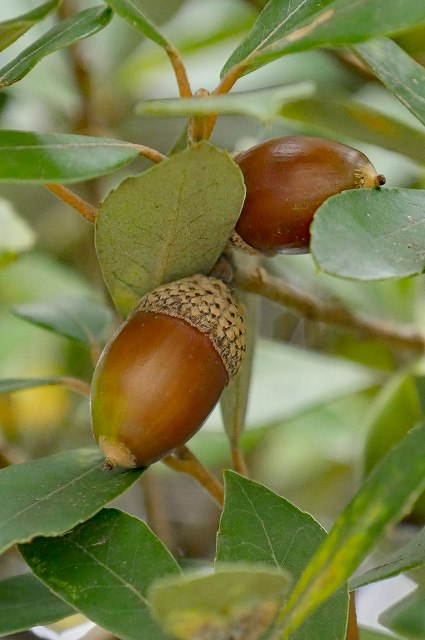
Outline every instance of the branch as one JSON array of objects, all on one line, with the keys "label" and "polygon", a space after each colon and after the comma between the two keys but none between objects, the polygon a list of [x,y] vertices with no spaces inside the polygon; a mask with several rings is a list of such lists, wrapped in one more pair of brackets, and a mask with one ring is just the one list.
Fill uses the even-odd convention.
[{"label": "branch", "polygon": [[155,149],[143,145],[128,143],[128,146],[134,146],[138,151],[139,155],[144,157],[148,159],[154,163],[159,163],[166,159],[166,156]]},{"label": "branch", "polygon": [[252,269],[238,269],[235,274],[235,283],[242,289],[259,295],[297,311],[306,318],[316,321],[340,326],[357,331],[365,335],[385,342],[397,348],[409,348],[423,352],[425,348],[425,336],[413,326],[397,324],[363,314],[353,312],[338,303],[323,301],[307,292],[301,291],[283,281],[279,278],[269,275],[264,269],[256,268]]},{"label": "branch", "polygon": [[170,44],[165,49],[169,59],[172,65],[178,86],[180,97],[184,98],[188,98],[192,97],[192,93],[186,70],[183,62],[179,52]]},{"label": "branch", "polygon": [[79,196],[63,185],[51,183],[46,183],[44,186],[58,198],[70,206],[89,222],[94,223],[97,215],[97,208],[91,205],[85,201]]},{"label": "branch", "polygon": [[[244,73],[247,67],[246,63],[249,58],[239,63],[230,69],[229,71],[223,78],[217,87],[210,94],[214,96],[228,94],[238,80]],[[212,114],[205,119],[204,132],[205,139],[209,139],[211,137],[218,115],[219,114]]]},{"label": "branch", "polygon": [[356,610],[355,601],[355,592],[350,593],[349,606],[348,624],[347,629],[346,640],[359,640],[359,631],[358,627]]},{"label": "branch", "polygon": [[224,499],[224,489],[222,484],[213,476],[187,447],[183,446],[177,450],[171,455],[164,458],[162,462],[174,470],[190,475],[198,481],[210,494],[220,507],[223,507]]}]

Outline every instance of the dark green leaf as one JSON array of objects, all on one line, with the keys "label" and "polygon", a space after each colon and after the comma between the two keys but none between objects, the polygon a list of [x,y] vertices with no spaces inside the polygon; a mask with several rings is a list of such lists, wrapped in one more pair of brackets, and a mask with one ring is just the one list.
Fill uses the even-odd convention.
[{"label": "dark green leaf", "polygon": [[61,0],[51,0],[30,11],[15,18],[6,21],[0,22],[0,51],[4,50],[30,29],[36,23],[41,20],[60,5]]},{"label": "dark green leaf", "polygon": [[357,589],[366,585],[386,579],[419,566],[425,564],[425,529],[422,529],[416,536],[405,545],[385,559],[382,564],[350,580],[349,585],[351,590]]},{"label": "dark green leaf", "polygon": [[75,613],[74,609],[59,599],[36,578],[31,573],[10,578],[0,582],[0,636],[4,636],[37,626],[50,624]]},{"label": "dark green leaf", "polygon": [[311,250],[315,261],[321,270],[336,276],[364,280],[373,280],[404,277],[421,273],[425,264],[425,190],[395,189],[372,190],[366,189],[359,189],[344,192],[328,199],[315,214],[311,229],[312,233]]},{"label": "dark green leaf", "polygon": [[389,453],[368,477],[357,494],[339,516],[328,536],[319,548],[302,575],[280,615],[281,640],[292,637],[293,632],[324,602],[349,578],[389,527],[403,515],[425,487],[425,422],[414,429],[396,446]]},{"label": "dark green leaf", "polygon": [[22,78],[44,57],[58,50],[71,45],[98,32],[108,24],[112,17],[112,11],[101,6],[83,11],[72,16],[66,20],[58,23],[10,62],[0,70],[0,88],[13,84]]},{"label": "dark green leaf", "polygon": [[146,15],[142,7],[143,3],[138,0],[105,0],[108,5],[112,8],[114,12],[118,14],[147,37],[162,47],[166,49],[170,48],[170,44],[156,26]]},{"label": "dark green leaf", "polygon": [[270,626],[282,605],[289,586],[289,576],[281,570],[253,564],[227,564],[219,565],[217,572],[206,574],[195,574],[168,578],[155,582],[148,595],[154,616],[165,632],[182,640],[191,640],[207,637],[211,640],[227,638],[242,638],[246,640],[255,640]]},{"label": "dark green leaf", "polygon": [[136,146],[121,141],[110,139],[68,134],[43,133],[2,130],[0,134],[0,181],[15,182],[55,182],[66,183],[82,181],[113,172],[139,156]]},{"label": "dark green leaf", "polygon": [[243,60],[253,52],[261,49],[290,33],[328,5],[332,4],[335,0],[269,0],[257,20],[253,28],[242,42],[232,54],[224,66],[221,75],[225,75],[232,67]]},{"label": "dark green leaf", "polygon": [[0,268],[17,259],[19,254],[29,249],[33,246],[35,239],[35,234],[24,219],[17,214],[11,204],[6,200],[0,199],[0,227],[1,231],[0,240]]},{"label": "dark green leaf", "polygon": [[83,522],[99,511],[103,506],[122,493],[140,477],[142,470],[120,473],[107,473],[102,470],[104,457],[97,449],[81,449],[66,452],[31,462],[16,465],[0,470],[0,553],[18,542],[28,542],[38,535],[49,536],[57,536],[69,530],[77,524]]},{"label": "dark green leaf", "polygon": [[209,96],[204,98],[153,100],[146,101],[138,104],[136,111],[139,115],[180,116],[205,115],[214,113],[227,114],[241,114],[249,117],[253,117],[265,122],[277,117],[283,104],[314,93],[314,84],[306,82],[295,84],[272,89],[265,89],[227,94],[229,95]]},{"label": "dark green leaf", "polygon": [[242,174],[227,152],[220,150],[208,143],[202,142],[174,155],[138,176],[127,179],[108,195],[100,207],[96,222],[96,248],[105,281],[117,307],[125,316],[146,292],[161,284],[198,273],[208,273],[221,253],[231,234],[242,207],[245,191]]},{"label": "dark green leaf", "polygon": [[[224,509],[221,519],[217,542],[217,562],[235,562],[240,561],[264,563],[287,570],[296,579],[300,576],[309,559],[326,537],[326,532],[310,515],[297,509],[294,505],[264,487],[233,472],[225,472],[226,492]],[[344,640],[348,602],[347,590],[343,588],[337,593],[292,637],[292,640],[324,640]],[[332,626],[328,625],[332,618]]]},{"label": "dark green leaf", "polygon": [[370,68],[373,72],[384,84],[421,122],[425,125],[425,69],[412,58],[392,40],[382,38],[354,47],[354,51]]},{"label": "dark green leaf", "polygon": [[[359,42],[375,36],[393,34],[425,22],[425,5],[414,0],[405,0],[402,6],[398,0],[358,0],[354,3],[350,0],[335,0],[320,6],[320,11],[317,11],[317,2],[307,18],[293,26],[290,31],[280,32],[280,22],[276,23],[270,22],[263,30],[261,44],[242,48],[237,55],[227,62],[222,72],[222,76],[234,65],[249,56],[244,64],[246,73],[286,54],[326,46],[339,46]],[[282,5],[288,6],[287,0],[282,0]]]},{"label": "dark green leaf", "polygon": [[284,105],[279,112],[285,118],[306,124],[320,132],[324,132],[330,137],[341,136],[360,140],[370,144],[374,144],[386,149],[400,153],[420,163],[425,164],[425,133],[383,113],[364,105],[346,100],[334,100],[328,95],[323,95],[292,102]]},{"label": "dark green leaf", "polygon": [[66,337],[73,339],[89,346],[104,339],[112,321],[112,312],[106,307],[87,298],[70,298],[57,299],[46,302],[42,302],[20,305],[12,309],[15,315],[36,325]]},{"label": "dark green leaf", "polygon": [[165,640],[165,636],[151,617],[147,601],[147,589],[154,580],[170,574],[178,574],[180,570],[176,562],[168,551],[146,525],[136,518],[114,509],[104,509],[93,518],[65,536],[50,539],[38,538],[28,545],[20,545],[19,550],[35,574],[56,594],[103,628],[117,635],[124,640],[138,640],[142,637],[151,640]]},{"label": "dark green leaf", "polygon": [[387,627],[392,631],[400,635],[405,640],[423,640],[425,636],[425,588],[421,586],[398,602],[390,608],[385,610],[379,617],[379,622]]}]

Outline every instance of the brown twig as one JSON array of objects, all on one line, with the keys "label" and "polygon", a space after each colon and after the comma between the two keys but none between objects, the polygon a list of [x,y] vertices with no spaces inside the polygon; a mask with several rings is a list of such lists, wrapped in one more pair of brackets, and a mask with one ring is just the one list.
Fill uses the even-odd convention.
[{"label": "brown twig", "polygon": [[58,198],[70,206],[89,222],[94,223],[97,215],[97,208],[84,201],[82,198],[66,187],[62,185],[53,183],[46,183],[44,186]]},{"label": "brown twig", "polygon": [[148,159],[154,163],[159,163],[166,159],[166,156],[155,149],[143,145],[128,143],[128,146],[134,146],[138,151],[139,155],[144,157]]},{"label": "brown twig", "polygon": [[170,43],[166,48],[166,52],[171,63],[173,68],[177,83],[179,91],[180,96],[183,98],[188,98],[192,97],[192,93],[186,70],[180,54]]},{"label": "brown twig", "polygon": [[396,324],[385,320],[353,312],[338,303],[324,301],[304,291],[299,290],[276,277],[270,275],[264,269],[258,268],[251,269],[247,268],[237,270],[235,274],[235,283],[242,289],[262,296],[297,311],[306,318],[316,321],[340,326],[357,331],[367,336],[386,342],[394,347],[410,348],[421,352],[425,351],[425,336],[413,326]]},{"label": "brown twig", "polygon": [[187,447],[183,446],[171,455],[163,459],[162,462],[174,470],[185,473],[192,476],[204,487],[217,503],[221,507],[223,507],[224,499],[224,489],[222,484],[213,476]]},{"label": "brown twig", "polygon": [[90,388],[91,390],[90,384],[80,379],[67,376],[59,376],[58,379],[58,384],[60,384],[86,397],[90,396]]},{"label": "brown twig", "polygon": [[349,607],[348,624],[347,629],[346,640],[359,640],[359,631],[358,627],[356,611],[355,602],[355,594],[353,591],[350,595],[349,603]]},{"label": "brown twig", "polygon": [[[230,69],[228,73],[223,78],[217,87],[211,93],[211,95],[215,96],[228,94],[238,80],[244,73],[247,67],[246,60],[239,63]],[[208,140],[211,136],[218,116],[218,114],[212,114],[205,118],[204,131],[204,138]]]},{"label": "brown twig", "polygon": [[[188,138],[191,143],[199,141],[205,138],[205,129],[206,117],[201,115],[194,115],[189,118],[188,133]],[[207,97],[209,94],[208,90],[201,88],[196,92],[195,97],[200,98]]]},{"label": "brown twig", "polygon": [[241,451],[239,438],[236,443],[232,443],[231,448],[232,466],[234,470],[245,477],[249,477],[249,472],[247,464],[244,456],[242,451]]}]

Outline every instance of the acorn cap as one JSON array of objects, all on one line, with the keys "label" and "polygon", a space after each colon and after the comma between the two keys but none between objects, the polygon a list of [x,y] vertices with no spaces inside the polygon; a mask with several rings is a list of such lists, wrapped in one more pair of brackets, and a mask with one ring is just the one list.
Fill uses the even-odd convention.
[{"label": "acorn cap", "polygon": [[160,313],[182,319],[208,336],[212,344],[221,357],[229,377],[233,377],[240,368],[246,348],[246,332],[241,307],[235,299],[229,289],[221,280],[201,275],[196,275],[163,285],[144,296],[134,313],[141,311]]}]

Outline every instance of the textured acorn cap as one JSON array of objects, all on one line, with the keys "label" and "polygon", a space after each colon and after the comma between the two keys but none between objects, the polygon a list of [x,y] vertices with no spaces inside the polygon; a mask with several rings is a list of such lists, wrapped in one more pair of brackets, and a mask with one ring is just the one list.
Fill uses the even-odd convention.
[{"label": "textured acorn cap", "polygon": [[234,298],[229,289],[221,280],[201,275],[194,276],[160,286],[144,296],[134,313],[141,311],[161,313],[181,319],[185,321],[208,336],[221,358],[230,378],[236,374],[239,369],[243,359],[246,347],[246,332],[241,307]]}]

